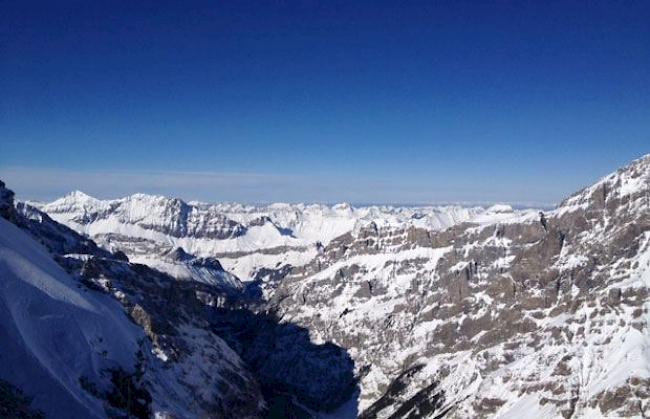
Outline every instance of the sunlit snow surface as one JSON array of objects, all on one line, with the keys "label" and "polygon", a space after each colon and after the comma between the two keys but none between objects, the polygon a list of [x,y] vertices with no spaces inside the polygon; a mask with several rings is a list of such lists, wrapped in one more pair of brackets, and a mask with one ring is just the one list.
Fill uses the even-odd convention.
[{"label": "sunlit snow surface", "polygon": [[79,380],[83,376],[94,382],[108,384],[100,372],[105,368],[121,367],[127,370],[132,370],[142,332],[135,324],[128,320],[119,303],[110,297],[82,289],[56,264],[42,247],[12,224],[0,217],[0,378],[10,381],[34,398],[33,406],[42,410],[50,417],[105,417],[105,412],[101,402],[82,389]]}]

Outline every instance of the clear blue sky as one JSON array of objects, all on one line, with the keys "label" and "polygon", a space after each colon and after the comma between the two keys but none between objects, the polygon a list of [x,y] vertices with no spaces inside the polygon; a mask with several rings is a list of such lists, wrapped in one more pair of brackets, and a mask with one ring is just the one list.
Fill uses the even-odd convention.
[{"label": "clear blue sky", "polygon": [[385,1],[268,1],[153,2],[139,1],[0,1],[0,176],[24,198],[48,199],[77,188],[104,198],[140,191],[213,201],[435,202],[473,201],[553,202],[650,150],[650,2]]}]

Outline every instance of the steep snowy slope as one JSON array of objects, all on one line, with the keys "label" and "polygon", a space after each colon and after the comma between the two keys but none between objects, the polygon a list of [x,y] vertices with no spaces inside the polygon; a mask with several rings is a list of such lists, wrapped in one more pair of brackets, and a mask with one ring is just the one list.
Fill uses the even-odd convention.
[{"label": "steep snowy slope", "polygon": [[109,389],[112,385],[106,371],[115,367],[133,372],[142,331],[128,320],[119,303],[109,297],[82,289],[56,264],[42,247],[8,221],[0,217],[0,377],[21,388],[34,399],[33,405],[51,417],[105,417],[104,402],[83,389],[80,379],[84,378],[101,389]]}]

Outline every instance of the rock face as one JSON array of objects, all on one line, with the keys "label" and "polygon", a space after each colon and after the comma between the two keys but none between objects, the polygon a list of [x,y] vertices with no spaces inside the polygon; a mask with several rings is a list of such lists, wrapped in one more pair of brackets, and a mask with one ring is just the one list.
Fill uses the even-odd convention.
[{"label": "rock face", "polygon": [[642,417],[649,414],[650,338],[648,327],[650,269],[650,156],[646,156],[566,200],[556,209],[540,216],[525,214],[494,222],[460,224],[444,231],[372,227],[334,239],[317,258],[281,281],[269,302],[284,319],[307,328],[316,342],[335,342],[348,350],[355,361],[361,387],[360,408],[363,417],[540,417]]},{"label": "rock face", "polygon": [[161,411],[177,409],[160,401],[168,386],[154,372],[172,368],[185,390],[170,400],[194,397],[202,412],[218,417],[252,417],[279,412],[305,418],[352,403],[362,418],[540,418],[645,417],[650,415],[650,179],[650,156],[645,156],[572,196],[550,211],[515,211],[501,204],[485,210],[369,208],[275,205],[264,207],[198,204],[141,195],[114,201],[99,201],[78,193],[39,207],[50,216],[29,205],[5,206],[4,214],[51,249],[57,261],[86,287],[116,297],[147,338],[155,357],[149,370],[152,404]]},{"label": "rock face", "polygon": [[0,181],[0,216],[7,219],[11,218],[13,214],[14,195],[13,191],[6,188],[4,182]]}]

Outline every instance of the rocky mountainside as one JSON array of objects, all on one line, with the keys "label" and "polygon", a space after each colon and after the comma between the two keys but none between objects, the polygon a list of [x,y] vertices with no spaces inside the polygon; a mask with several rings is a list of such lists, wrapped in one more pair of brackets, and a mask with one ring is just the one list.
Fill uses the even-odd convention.
[{"label": "rocky mountainside", "polygon": [[[0,214],[41,243],[86,293],[116,298],[144,336],[146,362],[138,386],[150,394],[149,410],[185,417],[244,417],[483,418],[556,418],[643,417],[650,415],[650,158],[649,154],[577,193],[549,212],[515,211],[504,205],[487,209],[314,206],[278,204],[264,207],[188,203],[178,200],[140,195],[104,202],[76,192],[50,204],[29,205],[0,202]],[[155,376],[171,369],[175,380]],[[171,390],[177,391],[172,399],[161,397]],[[11,197],[6,189],[0,187],[0,197]]]},{"label": "rocky mountainside", "polygon": [[649,309],[650,265],[650,156],[646,156],[566,200],[556,210],[537,216],[526,214],[494,222],[460,224],[443,231],[372,226],[334,239],[310,264],[287,275],[274,292],[271,303],[287,322],[294,322],[308,329],[315,342],[333,342],[347,349],[355,361],[361,389],[359,408],[365,418],[442,417],[456,418],[479,417],[519,418],[524,417],[646,417],[650,412],[650,352]]}]

